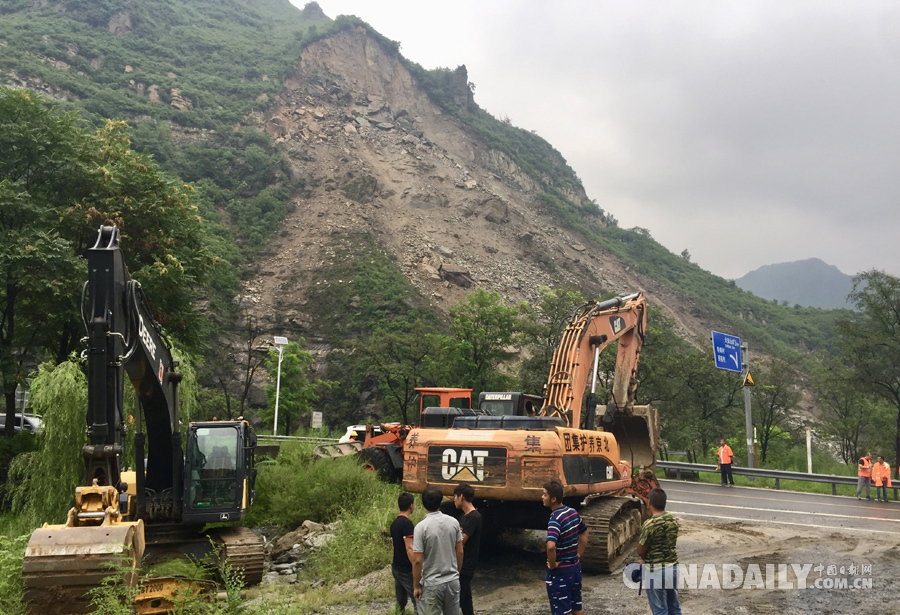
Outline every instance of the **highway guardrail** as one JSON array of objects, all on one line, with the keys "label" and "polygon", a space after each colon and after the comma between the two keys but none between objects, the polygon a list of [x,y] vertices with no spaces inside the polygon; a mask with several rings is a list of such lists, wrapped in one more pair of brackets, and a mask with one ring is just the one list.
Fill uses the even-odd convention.
[{"label": "highway guardrail", "polygon": [[[757,468],[739,467],[732,465],[732,474],[758,478],[770,478],[775,480],[775,488],[780,489],[780,480],[791,480],[831,484],[832,490],[832,495],[837,495],[836,485],[845,485],[856,486],[859,478],[852,476],[819,474]],[[656,467],[668,470],[674,470],[678,481],[682,479],[682,472],[703,472],[720,473],[713,464],[698,464],[658,460],[656,463]],[[893,490],[895,500],[900,500],[900,482],[888,488]]]}]

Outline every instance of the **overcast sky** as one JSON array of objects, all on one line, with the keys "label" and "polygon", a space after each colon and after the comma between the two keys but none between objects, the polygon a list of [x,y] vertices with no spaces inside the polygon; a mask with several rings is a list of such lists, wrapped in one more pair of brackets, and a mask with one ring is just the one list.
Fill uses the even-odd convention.
[{"label": "overcast sky", "polygon": [[584,184],[587,194],[628,228],[638,225],[676,254],[686,249],[701,267],[726,278],[736,278],[763,265],[817,257],[851,275],[874,267],[900,276],[900,16],[900,2],[759,1],[751,2],[601,0],[318,0],[326,15],[354,14],[400,45],[403,55],[427,68],[466,66],[479,105],[496,117],[508,116],[514,125],[537,132],[563,154]]}]

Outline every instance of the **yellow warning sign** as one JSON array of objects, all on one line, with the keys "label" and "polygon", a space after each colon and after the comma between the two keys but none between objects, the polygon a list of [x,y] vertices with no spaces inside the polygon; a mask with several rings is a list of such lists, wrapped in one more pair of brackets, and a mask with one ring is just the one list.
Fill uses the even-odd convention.
[{"label": "yellow warning sign", "polygon": [[479,482],[478,478],[477,478],[467,466],[463,466],[460,470],[451,480],[456,481],[475,482]]},{"label": "yellow warning sign", "polygon": [[755,383],[750,372],[748,371],[746,377],[743,384],[744,387],[751,387],[755,386]]}]

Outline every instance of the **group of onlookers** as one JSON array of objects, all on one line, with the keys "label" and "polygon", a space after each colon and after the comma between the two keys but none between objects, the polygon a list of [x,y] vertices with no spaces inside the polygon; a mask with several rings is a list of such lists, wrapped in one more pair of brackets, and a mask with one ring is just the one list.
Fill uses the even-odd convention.
[{"label": "group of onlookers", "polygon": [[[394,551],[392,566],[397,604],[402,614],[411,599],[415,615],[474,615],[471,587],[479,552],[483,518],[473,504],[474,488],[463,482],[454,489],[453,502],[455,510],[462,514],[459,522],[453,515],[441,513],[443,497],[438,487],[429,486],[422,493],[422,504],[428,512],[423,520],[414,526],[410,518],[415,506],[412,494],[404,493],[398,497],[399,514],[390,527]],[[551,613],[555,615],[583,615],[581,558],[588,543],[588,528],[576,510],[563,503],[564,486],[558,481],[549,481],[542,488],[542,504],[550,510],[546,542],[546,584]],[[657,487],[649,492],[649,509],[652,516],[643,524],[637,551],[650,575],[645,588],[653,615],[681,615],[677,586],[677,558],[676,547],[678,524],[674,517],[665,511],[666,493]]]},{"label": "group of onlookers", "polygon": [[473,504],[474,490],[471,485],[463,483],[454,488],[453,505],[462,515],[459,520],[454,516],[441,512],[442,494],[436,487],[426,487],[421,498],[427,513],[424,519],[415,526],[409,518],[415,507],[413,495],[402,493],[398,498],[399,515],[392,524],[390,529],[394,550],[392,565],[397,603],[401,612],[405,612],[406,603],[411,600],[414,613],[421,615],[453,614],[474,615],[471,587],[479,554],[482,526],[482,516]]}]

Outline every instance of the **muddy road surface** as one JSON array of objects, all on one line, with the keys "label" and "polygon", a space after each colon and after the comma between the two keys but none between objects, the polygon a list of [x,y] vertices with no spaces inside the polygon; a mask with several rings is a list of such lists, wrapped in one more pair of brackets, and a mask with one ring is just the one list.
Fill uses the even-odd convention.
[{"label": "muddy road surface", "polygon": [[[670,509],[679,519],[681,530],[678,543],[679,561],[689,567],[689,586],[681,591],[681,603],[685,614],[785,613],[811,615],[857,613],[900,614],[896,588],[900,570],[900,503],[877,504],[819,495],[828,516],[807,514],[790,504],[772,503],[773,512],[748,511],[743,519],[738,490],[730,491],[729,514],[717,518],[717,511],[708,508],[697,514],[687,512],[687,506],[673,503],[687,500],[686,494],[670,495]],[[549,613],[544,580],[543,533],[525,532],[505,536],[496,544],[485,546],[473,586],[475,608],[478,613],[532,615]],[[613,575],[584,575],[584,607],[587,614],[649,614],[647,598],[625,584],[621,570]],[[354,607],[333,607],[324,612],[341,613],[389,613],[393,601],[380,601]],[[753,489],[761,498],[772,498],[772,492]],[[807,498],[785,492],[787,502]],[[828,506],[847,507],[836,522],[837,510]],[[852,522],[858,514],[859,524]]]}]

